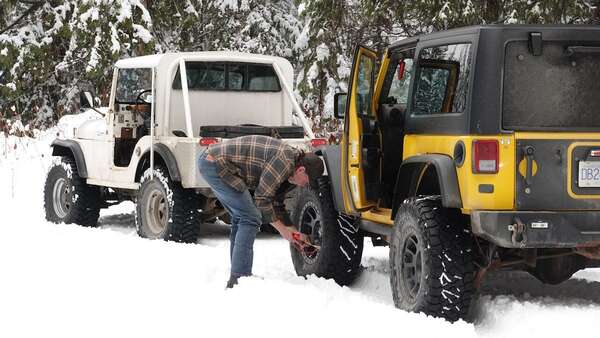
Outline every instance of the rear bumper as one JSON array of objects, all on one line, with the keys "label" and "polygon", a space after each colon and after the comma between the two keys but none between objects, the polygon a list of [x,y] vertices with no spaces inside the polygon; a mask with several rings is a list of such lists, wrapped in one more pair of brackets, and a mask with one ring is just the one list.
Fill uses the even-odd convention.
[{"label": "rear bumper", "polygon": [[600,211],[476,211],[472,211],[471,216],[471,225],[473,233],[501,247],[510,248],[568,248],[600,245]]}]

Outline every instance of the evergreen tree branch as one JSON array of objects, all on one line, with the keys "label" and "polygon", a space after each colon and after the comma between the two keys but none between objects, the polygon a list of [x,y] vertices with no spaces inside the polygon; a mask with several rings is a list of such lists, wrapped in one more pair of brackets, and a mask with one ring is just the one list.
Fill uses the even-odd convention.
[{"label": "evergreen tree branch", "polygon": [[42,6],[47,1],[24,1],[22,0],[18,2],[29,4],[31,5],[28,10],[27,10],[12,23],[5,28],[1,31],[0,30],[0,34],[2,34],[11,29],[19,23],[26,17],[33,12]]}]

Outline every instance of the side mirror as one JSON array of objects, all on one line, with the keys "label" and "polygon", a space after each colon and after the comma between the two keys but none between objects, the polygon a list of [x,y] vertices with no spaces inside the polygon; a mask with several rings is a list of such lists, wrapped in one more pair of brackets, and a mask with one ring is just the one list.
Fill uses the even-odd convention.
[{"label": "side mirror", "polygon": [[346,111],[347,93],[336,93],[334,96],[334,116],[339,119],[344,119]]},{"label": "side mirror", "polygon": [[80,107],[81,109],[88,108],[93,108],[94,106],[94,98],[90,91],[83,91],[81,92],[80,93]]}]

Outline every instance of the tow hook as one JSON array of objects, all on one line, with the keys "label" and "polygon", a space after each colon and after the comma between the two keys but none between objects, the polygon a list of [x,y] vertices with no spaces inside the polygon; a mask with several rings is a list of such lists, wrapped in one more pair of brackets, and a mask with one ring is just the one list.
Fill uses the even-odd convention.
[{"label": "tow hook", "polygon": [[511,237],[513,245],[517,246],[524,247],[526,239],[525,232],[525,225],[519,218],[515,218],[515,224],[508,225],[508,231],[512,233]]}]

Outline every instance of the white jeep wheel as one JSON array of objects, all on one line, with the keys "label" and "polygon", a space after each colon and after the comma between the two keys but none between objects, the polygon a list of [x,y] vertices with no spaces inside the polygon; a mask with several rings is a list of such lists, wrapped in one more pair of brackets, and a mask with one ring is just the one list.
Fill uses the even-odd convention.
[{"label": "white jeep wheel", "polygon": [[87,226],[96,226],[99,215],[101,200],[100,190],[99,187],[87,184],[84,178],[80,177],[78,173],[76,164],[73,158],[65,156],[54,163],[50,169],[47,176],[44,189],[44,207],[47,220],[54,223],[64,223],[68,224],[72,223]]},{"label": "white jeep wheel", "polygon": [[136,228],[139,235],[144,238],[155,239],[161,239],[180,242],[193,243],[197,241],[199,226],[199,200],[193,190],[185,189],[177,182],[171,180],[167,170],[162,167],[156,167],[152,179],[150,169],[146,170],[142,176],[137,198],[136,215]]}]

